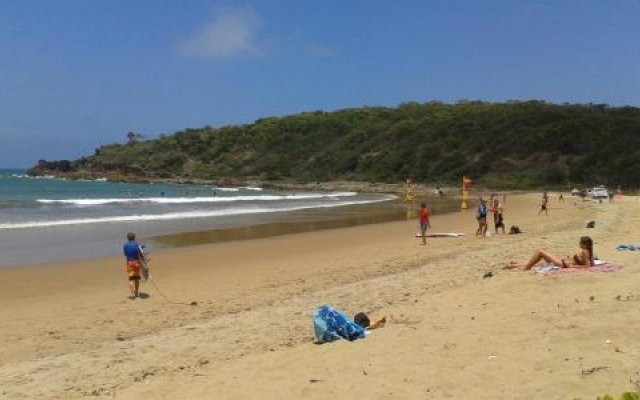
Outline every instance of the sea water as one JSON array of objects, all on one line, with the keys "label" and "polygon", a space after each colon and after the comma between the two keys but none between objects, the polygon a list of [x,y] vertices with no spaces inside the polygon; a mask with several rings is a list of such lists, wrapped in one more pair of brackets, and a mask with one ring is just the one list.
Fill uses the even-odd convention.
[{"label": "sea water", "polygon": [[299,192],[291,193],[266,190],[256,187],[223,187],[188,185],[150,184],[110,182],[103,179],[89,181],[65,180],[52,177],[29,177],[24,170],[0,170],[0,266],[51,262],[119,254],[119,245],[128,231],[135,231],[140,237],[265,223],[273,219],[273,215],[299,210],[331,208],[350,205],[390,201],[394,196],[360,194],[353,192]]}]

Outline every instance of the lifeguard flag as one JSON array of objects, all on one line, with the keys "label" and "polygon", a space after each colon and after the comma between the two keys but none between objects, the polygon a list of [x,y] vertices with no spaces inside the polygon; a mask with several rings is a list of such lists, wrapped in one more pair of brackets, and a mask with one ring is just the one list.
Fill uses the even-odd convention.
[{"label": "lifeguard flag", "polygon": [[472,180],[465,176],[463,176],[463,188],[465,191],[469,191],[470,189],[471,184]]}]

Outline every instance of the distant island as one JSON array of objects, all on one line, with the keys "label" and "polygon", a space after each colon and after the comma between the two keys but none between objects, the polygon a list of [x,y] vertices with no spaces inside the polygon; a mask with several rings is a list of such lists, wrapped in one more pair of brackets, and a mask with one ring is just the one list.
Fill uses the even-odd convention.
[{"label": "distant island", "polygon": [[554,104],[542,101],[514,101],[499,103],[461,101],[455,104],[408,102],[394,108],[370,107],[347,109],[331,112],[316,111],[276,118],[264,118],[246,125],[189,129],[146,141],[131,132],[126,143],[105,145],[95,150],[95,154],[75,160],[41,161],[28,172],[33,175],[49,174],[74,178],[107,177],[124,180],[164,180],[295,182],[356,181],[398,183],[411,176],[416,182],[439,184],[457,184],[464,173],[488,187],[527,188],[545,186],[564,186],[574,183],[640,187],[640,109],[633,107],[612,107],[605,104]]}]

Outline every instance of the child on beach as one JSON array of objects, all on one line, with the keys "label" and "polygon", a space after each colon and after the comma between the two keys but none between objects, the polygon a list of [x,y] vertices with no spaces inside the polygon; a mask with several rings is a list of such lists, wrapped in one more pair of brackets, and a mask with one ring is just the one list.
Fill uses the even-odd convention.
[{"label": "child on beach", "polygon": [[476,218],[478,222],[478,228],[476,232],[476,236],[485,236],[487,229],[487,212],[488,212],[485,200],[480,199],[478,208]]},{"label": "child on beach", "polygon": [[425,203],[421,203],[421,209],[419,218],[420,226],[420,230],[422,237],[422,245],[426,245],[426,238],[427,230],[431,228],[430,225],[430,216],[429,211]]},{"label": "child on beach", "polygon": [[536,251],[529,261],[523,264],[515,262],[512,262],[504,268],[510,269],[517,268],[528,270],[541,261],[549,263],[561,268],[566,268],[570,267],[579,268],[586,268],[594,265],[593,244],[593,240],[588,236],[582,236],[579,243],[580,251],[572,257],[568,256],[562,259],[558,258],[543,250]]},{"label": "child on beach", "polygon": [[123,252],[126,259],[126,268],[128,276],[130,293],[130,299],[135,299],[139,294],[140,269],[143,255],[139,244],[135,241],[136,235],[130,231],[127,235],[127,241],[123,246]]}]

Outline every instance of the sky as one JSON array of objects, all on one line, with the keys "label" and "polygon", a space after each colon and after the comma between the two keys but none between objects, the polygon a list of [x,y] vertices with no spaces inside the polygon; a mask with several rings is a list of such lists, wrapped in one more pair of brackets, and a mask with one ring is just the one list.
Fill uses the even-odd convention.
[{"label": "sky", "polygon": [[0,9],[0,167],[29,167],[41,159],[72,159],[91,154],[99,145],[126,141],[126,132],[133,131],[150,138],[188,128],[250,123],[259,118],[309,111],[368,106],[395,106],[403,102],[478,100],[494,101],[538,99],[558,103],[599,103],[640,106],[640,0],[386,0],[250,0],[246,1],[162,0],[1,0]]}]

